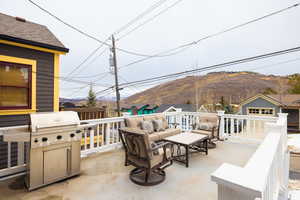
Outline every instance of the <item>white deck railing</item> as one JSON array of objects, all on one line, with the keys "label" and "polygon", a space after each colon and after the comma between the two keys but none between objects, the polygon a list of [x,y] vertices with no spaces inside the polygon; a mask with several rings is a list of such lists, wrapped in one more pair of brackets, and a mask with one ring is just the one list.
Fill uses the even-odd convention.
[{"label": "white deck railing", "polygon": [[[82,134],[81,147],[81,156],[84,157],[94,153],[113,150],[122,146],[121,145],[118,130],[118,128],[124,126],[124,117],[117,117],[113,118],[108,118],[82,121],[82,123],[91,123],[96,124],[94,128],[90,130],[86,129]],[[242,136],[250,133],[253,134],[260,132],[265,129],[266,122],[275,122],[278,118],[237,115],[227,115],[221,111],[217,113],[220,118],[220,127],[219,129],[221,138],[226,138],[234,136]],[[8,149],[4,152],[0,152],[0,156],[7,159],[0,159],[0,160],[6,160],[6,168],[0,170],[0,181],[2,177],[12,176],[25,173],[26,167],[26,156],[24,149],[26,144],[22,142],[17,143],[16,142],[5,143]],[[216,113],[182,112],[165,113],[170,127],[173,127],[175,122],[183,131],[190,131],[193,125],[199,118],[210,115],[216,115]],[[5,128],[0,128],[0,143],[3,143],[1,139],[1,130],[19,128],[17,127],[9,127]],[[13,146],[17,146],[17,148],[12,148]],[[18,151],[11,151],[16,149]],[[135,115],[130,117],[136,117]]]},{"label": "white deck railing", "polygon": [[279,114],[279,118],[274,123],[265,123],[265,128],[266,136],[264,140],[260,145],[257,150],[248,162],[245,167],[240,167],[225,163],[211,175],[212,180],[218,184],[218,200],[236,200],[240,199],[247,200],[253,200],[257,199],[268,200],[287,200],[288,191],[287,184],[288,186],[289,168],[289,153],[287,147],[287,118],[286,114]]}]

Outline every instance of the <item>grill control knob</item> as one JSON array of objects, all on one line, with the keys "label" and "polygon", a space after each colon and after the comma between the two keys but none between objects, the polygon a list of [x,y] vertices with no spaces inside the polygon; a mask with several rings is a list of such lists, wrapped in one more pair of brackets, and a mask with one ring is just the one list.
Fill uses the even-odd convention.
[{"label": "grill control knob", "polygon": [[48,140],[48,138],[44,137],[42,138],[42,142],[47,142]]},{"label": "grill control knob", "polygon": [[57,137],[57,140],[61,140],[62,138],[61,134],[60,136],[59,134]]},{"label": "grill control knob", "polygon": [[36,144],[38,141],[37,137],[34,141]]},{"label": "grill control knob", "polygon": [[75,134],[73,133],[71,134],[70,135],[71,138],[75,137]]}]

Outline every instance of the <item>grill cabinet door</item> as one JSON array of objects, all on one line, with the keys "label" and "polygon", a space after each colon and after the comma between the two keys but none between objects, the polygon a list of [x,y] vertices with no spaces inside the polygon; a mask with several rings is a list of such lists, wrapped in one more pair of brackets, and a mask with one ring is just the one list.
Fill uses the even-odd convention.
[{"label": "grill cabinet door", "polygon": [[67,147],[62,147],[64,148],[60,148],[47,151],[44,152],[44,183],[50,183],[65,177],[68,175],[68,158],[69,160],[68,155],[69,148]]}]

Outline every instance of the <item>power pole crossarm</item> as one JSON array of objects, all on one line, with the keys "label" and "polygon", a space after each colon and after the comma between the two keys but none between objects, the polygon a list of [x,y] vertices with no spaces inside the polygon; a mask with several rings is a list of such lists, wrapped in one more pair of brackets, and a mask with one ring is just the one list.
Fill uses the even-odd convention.
[{"label": "power pole crossarm", "polygon": [[113,60],[114,68],[115,82],[116,96],[116,100],[118,116],[120,116],[120,96],[119,89],[118,76],[117,61],[116,54],[115,39],[113,35],[112,36],[112,46]]}]

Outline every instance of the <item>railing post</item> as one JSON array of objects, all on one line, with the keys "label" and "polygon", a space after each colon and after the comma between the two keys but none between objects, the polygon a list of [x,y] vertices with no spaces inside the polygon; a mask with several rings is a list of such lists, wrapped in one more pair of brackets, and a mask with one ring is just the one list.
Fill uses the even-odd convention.
[{"label": "railing post", "polygon": [[279,132],[284,135],[282,135],[282,143],[283,141],[282,148],[282,154],[281,159],[282,159],[280,163],[281,165],[279,171],[280,169],[280,188],[279,199],[282,200],[288,199],[288,191],[289,171],[289,164],[290,156],[287,143],[287,118],[288,114],[286,113],[278,113],[278,119],[282,124],[282,130]]},{"label": "railing post", "polygon": [[219,121],[219,136],[221,140],[223,140],[227,138],[227,135],[225,134],[224,125],[225,127],[224,119],[225,111],[217,111],[217,115],[219,116],[220,123]]}]

